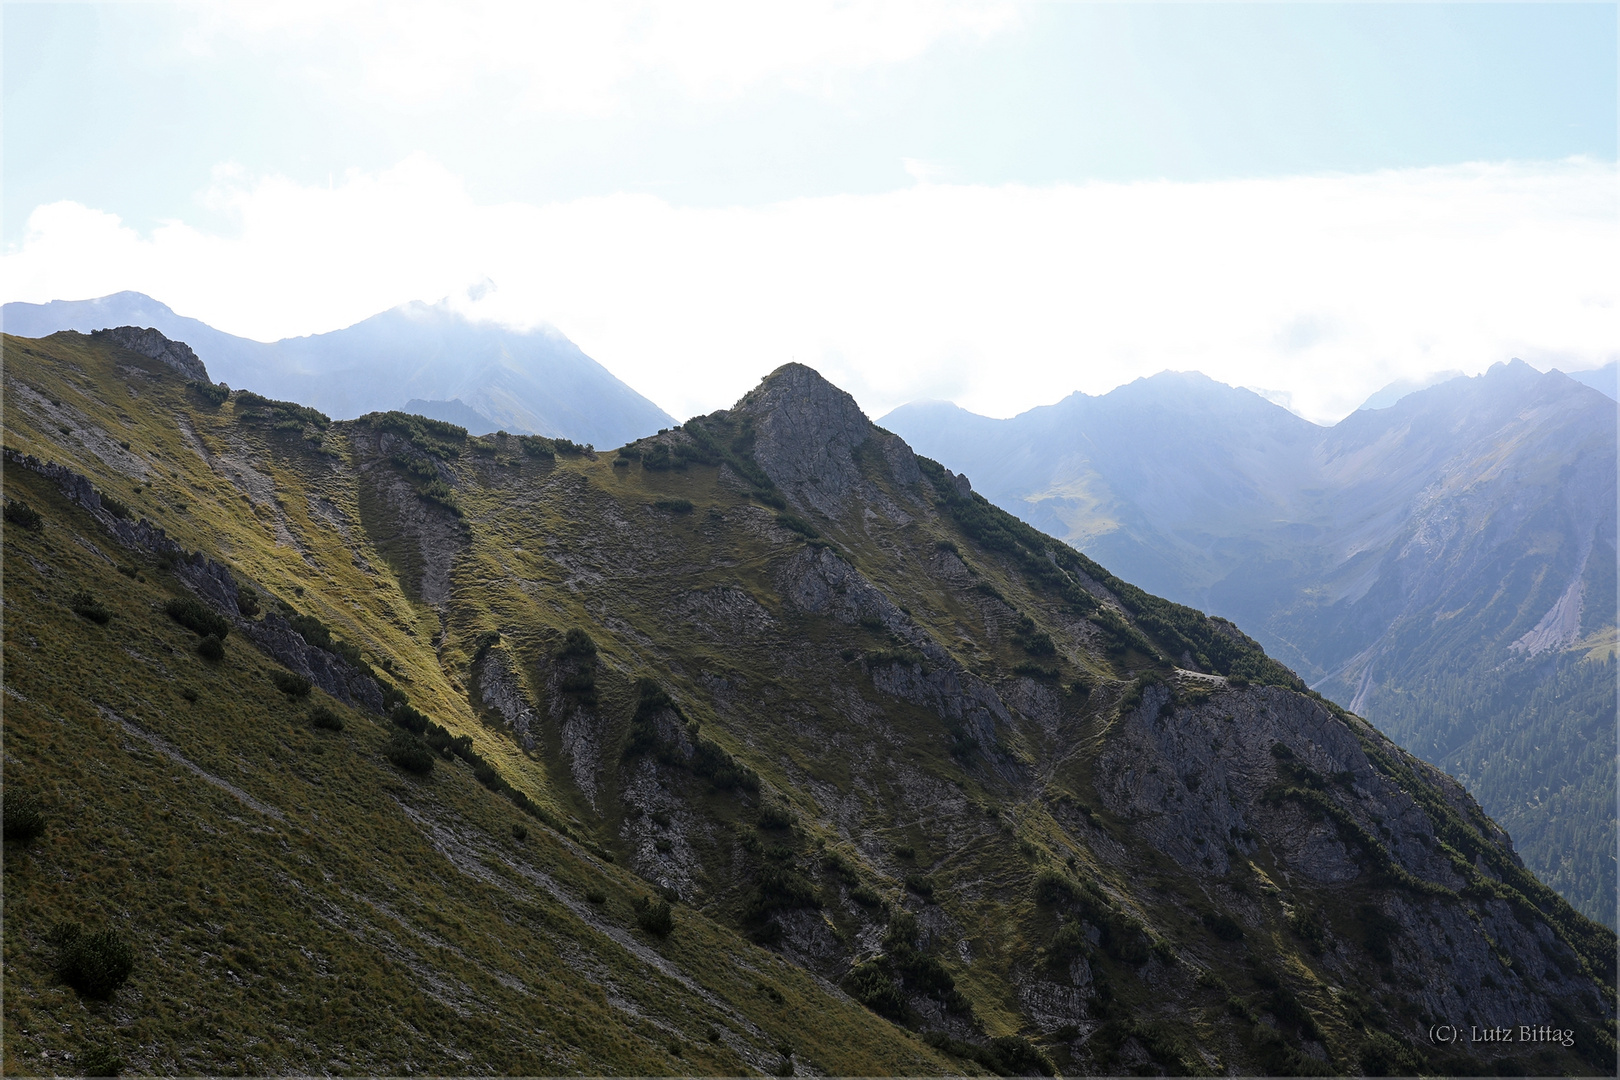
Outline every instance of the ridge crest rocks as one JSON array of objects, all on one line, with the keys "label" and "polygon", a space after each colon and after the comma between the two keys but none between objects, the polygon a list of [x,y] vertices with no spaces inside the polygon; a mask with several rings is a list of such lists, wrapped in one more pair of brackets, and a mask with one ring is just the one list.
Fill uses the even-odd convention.
[{"label": "ridge crest rocks", "polygon": [[739,401],[734,411],[755,421],[756,439],[753,453],[757,464],[793,503],[814,509],[830,517],[839,517],[850,497],[865,485],[859,461],[874,449],[880,455],[893,479],[902,486],[920,483],[923,478],[911,448],[899,437],[873,424],[852,397],[806,365],[790,363],[775,370]]},{"label": "ridge crest rocks", "polygon": [[121,326],[116,328],[93,330],[90,337],[109,340],[127,350],[161,362],[187,378],[205,382],[212,382],[205,366],[190,346],[183,342],[171,340],[156,329],[131,326]]}]

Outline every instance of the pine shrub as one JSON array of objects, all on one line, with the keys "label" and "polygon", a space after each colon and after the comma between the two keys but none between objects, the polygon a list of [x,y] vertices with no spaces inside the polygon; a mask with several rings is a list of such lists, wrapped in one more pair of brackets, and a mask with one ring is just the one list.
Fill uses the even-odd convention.
[{"label": "pine shrub", "polygon": [[309,721],[312,727],[323,730],[336,731],[344,730],[344,723],[340,715],[325,705],[316,705],[309,714]]},{"label": "pine shrub", "polygon": [[230,622],[196,598],[189,596],[171,598],[165,605],[164,610],[172,619],[200,636],[213,635],[222,640],[230,633]]},{"label": "pine shrub", "polygon": [[430,774],[434,764],[434,755],[431,749],[418,739],[403,731],[398,731],[393,734],[383,748],[384,756],[394,765],[406,771],[420,775]]},{"label": "pine shrub", "polygon": [[42,515],[25,502],[7,499],[5,503],[3,515],[5,523],[31,531],[38,531],[42,526],[43,520]]},{"label": "pine shrub", "polygon": [[60,924],[54,933],[59,949],[57,967],[58,975],[84,997],[107,999],[128,979],[133,970],[134,952],[115,930],[108,928],[93,934],[84,932],[76,923]]},{"label": "pine shrub", "polygon": [[44,834],[46,827],[45,816],[36,796],[30,792],[15,790],[8,784],[0,797],[0,817],[3,821],[3,834],[5,839],[27,842]]},{"label": "pine shrub", "polygon": [[98,624],[104,625],[111,619],[111,613],[88,591],[81,590],[74,593],[70,598],[70,606],[74,613]]},{"label": "pine shrub", "polygon": [[224,656],[223,644],[219,637],[211,633],[202,638],[197,647],[197,651],[204,659],[214,663],[220,662]]},{"label": "pine shrub", "polygon": [[640,896],[634,903],[636,921],[643,931],[658,937],[666,937],[672,932],[674,925],[671,904],[666,900],[654,900],[648,896]]},{"label": "pine shrub", "polygon": [[300,698],[307,697],[312,687],[309,679],[291,672],[281,671],[273,671],[270,677],[277,690],[293,698]]}]

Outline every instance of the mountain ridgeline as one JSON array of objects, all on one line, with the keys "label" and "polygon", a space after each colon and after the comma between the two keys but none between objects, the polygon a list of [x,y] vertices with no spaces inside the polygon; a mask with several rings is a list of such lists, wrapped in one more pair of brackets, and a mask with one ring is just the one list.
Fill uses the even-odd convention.
[{"label": "mountain ridgeline", "polygon": [[972,475],[989,498],[1157,593],[1231,618],[1322,693],[1366,717],[1404,746],[1463,780],[1491,816],[1510,830],[1529,866],[1586,914],[1613,927],[1615,919],[1616,402],[1589,385],[1515,361],[1475,378],[1454,378],[1322,429],[1253,394],[1192,374],[1166,372],[1097,397],[1080,396],[1000,422],[942,404],[907,405],[883,420],[919,448]]},{"label": "mountain ridgeline", "polygon": [[1615,1068],[1615,938],[1537,880],[1465,789],[1306,685],[1233,624],[1151,595],[985,501],[968,482],[869,422],[849,396],[798,364],[779,369],[732,407],[605,453],[539,436],[487,435],[401,412],[344,420],[195,377],[178,346],[136,334],[5,338],[5,1057],[18,1071],[377,1072],[859,1075],[1605,1073]]},{"label": "mountain ridgeline", "polygon": [[122,292],[91,300],[5,304],[0,321],[7,333],[35,338],[68,329],[83,333],[128,324],[153,328],[203,354],[215,379],[275,398],[294,400],[335,417],[353,417],[370,411],[406,409],[465,427],[480,435],[502,429],[518,434],[539,434],[610,447],[674,423],[671,417],[613,375],[554,329],[516,331],[466,318],[444,304],[409,303],[333,332],[266,343],[221,332],[138,292]]}]

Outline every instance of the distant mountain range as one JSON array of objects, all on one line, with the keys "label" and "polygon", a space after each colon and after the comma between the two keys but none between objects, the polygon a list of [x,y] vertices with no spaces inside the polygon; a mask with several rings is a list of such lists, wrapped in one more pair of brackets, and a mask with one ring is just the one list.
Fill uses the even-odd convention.
[{"label": "distant mountain range", "polygon": [[145,294],[127,291],[92,300],[5,304],[0,317],[6,333],[39,338],[65,329],[82,332],[123,325],[151,327],[191,345],[215,379],[268,396],[312,406],[335,418],[352,418],[368,412],[402,409],[465,426],[476,435],[503,429],[514,434],[537,434],[614,447],[673,424],[673,418],[614,376],[557,331],[547,328],[523,332],[469,320],[441,304],[408,303],[338,331],[265,343],[228,334],[181,315]]},{"label": "distant mountain range", "polygon": [[1592,917],[1615,924],[1615,848],[1616,402],[1588,384],[1514,360],[1475,378],[1452,378],[1324,429],[1250,393],[1195,374],[1163,373],[1097,397],[1078,394],[1003,422],[938,402],[906,405],[879,421],[919,450],[970,476],[977,491],[1036,526],[1072,542],[1112,571],[1158,594],[1232,619],[1321,692],[1368,717],[1415,752],[1458,775],[1516,838],[1527,863]]}]

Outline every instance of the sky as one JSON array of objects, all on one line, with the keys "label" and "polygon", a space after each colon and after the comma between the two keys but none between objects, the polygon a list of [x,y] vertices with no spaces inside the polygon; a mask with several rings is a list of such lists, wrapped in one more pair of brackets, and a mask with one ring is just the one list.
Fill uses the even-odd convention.
[{"label": "sky", "polygon": [[1620,175],[1616,169],[1617,5],[839,3],[326,4],[3,4],[3,190],[0,194],[0,299],[40,302],[136,289],[223,330],[265,340],[338,328],[405,301],[445,299],[474,318],[556,329],[678,418],[726,406],[775,366],[794,359],[819,368],[876,416],[909,399],[946,399],[996,417],[1172,368],[1256,388],[1312,420],[1334,422],[1390,381],[1521,357],[1539,367],[1594,368],[1620,355]]}]

